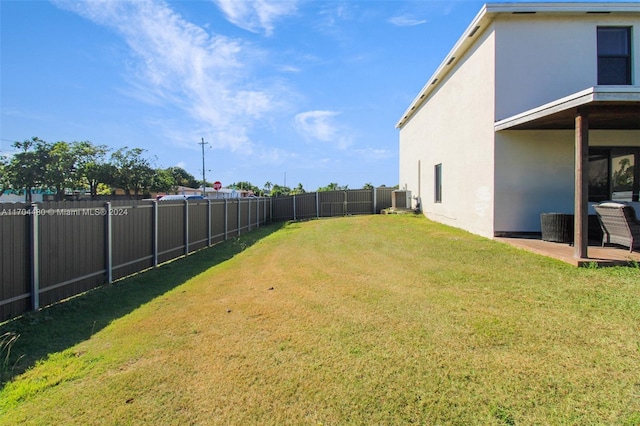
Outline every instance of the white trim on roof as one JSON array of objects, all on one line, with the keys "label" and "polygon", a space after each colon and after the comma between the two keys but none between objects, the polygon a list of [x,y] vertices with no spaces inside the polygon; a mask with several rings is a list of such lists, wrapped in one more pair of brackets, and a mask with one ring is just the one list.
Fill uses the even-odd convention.
[{"label": "white trim on roof", "polygon": [[640,13],[640,2],[624,2],[610,3],[606,2],[590,3],[581,3],[488,3],[483,6],[432,76],[411,103],[397,123],[395,128],[400,128],[409,120],[430,94],[443,80],[446,75],[453,69],[453,65],[461,58],[476,41],[479,35],[486,30],[497,15],[502,14],[552,14],[563,13],[570,14],[593,13],[597,14],[622,13]]}]

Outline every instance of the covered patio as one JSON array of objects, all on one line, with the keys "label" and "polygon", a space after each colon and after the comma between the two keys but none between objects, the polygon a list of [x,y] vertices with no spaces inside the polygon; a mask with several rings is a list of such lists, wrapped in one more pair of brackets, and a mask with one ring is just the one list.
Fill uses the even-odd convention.
[{"label": "covered patio", "polygon": [[[575,135],[574,155],[575,153],[574,245],[572,246],[532,239],[510,238],[495,238],[517,246],[579,265],[594,262],[605,264],[615,264],[630,263],[629,259],[640,260],[640,254],[636,252],[629,254],[628,250],[589,245],[588,236],[588,210],[589,196],[588,192],[589,138],[589,130],[640,130],[640,86],[596,86],[502,120],[495,122],[495,131],[510,130],[545,130],[574,129]],[[638,194],[634,193],[632,201],[638,202]],[[636,215],[640,214],[640,209],[636,209]]]},{"label": "covered patio", "polygon": [[572,265],[582,267],[591,265],[606,266],[631,266],[636,264],[640,264],[640,252],[635,251],[630,253],[627,247],[615,246],[611,246],[601,247],[600,243],[594,241],[590,241],[588,246],[589,256],[584,258],[575,257],[575,250],[573,245],[555,242],[543,241],[542,239],[530,236],[524,236],[520,237],[499,237],[493,238],[497,241],[505,243],[524,250],[559,260]]}]

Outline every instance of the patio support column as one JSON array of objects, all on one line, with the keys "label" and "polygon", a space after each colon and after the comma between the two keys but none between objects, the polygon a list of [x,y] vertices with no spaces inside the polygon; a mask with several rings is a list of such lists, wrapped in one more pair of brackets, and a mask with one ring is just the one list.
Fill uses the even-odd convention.
[{"label": "patio support column", "polygon": [[579,109],[575,118],[575,195],[574,258],[588,258],[588,169],[589,123],[588,109]]}]

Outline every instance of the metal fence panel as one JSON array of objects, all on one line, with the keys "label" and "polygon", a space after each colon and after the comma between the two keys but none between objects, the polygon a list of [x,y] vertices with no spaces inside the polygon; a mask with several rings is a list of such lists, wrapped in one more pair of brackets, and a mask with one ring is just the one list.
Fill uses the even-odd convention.
[{"label": "metal fence panel", "polygon": [[30,275],[29,218],[28,211],[30,206],[23,203],[0,203],[0,321],[12,318],[29,310],[30,304]]},{"label": "metal fence panel", "polygon": [[208,246],[208,229],[207,225],[208,221],[208,200],[190,200],[188,208],[189,218],[188,224],[189,252],[192,252]]},{"label": "metal fence panel", "polygon": [[294,217],[293,201],[293,197],[289,196],[283,197],[276,197],[272,199],[273,208],[272,209],[272,221],[281,221],[292,220]]},{"label": "metal fence panel", "polygon": [[374,213],[378,214],[384,209],[389,208],[392,204],[392,195],[395,188],[388,188],[385,187],[381,188],[376,188],[375,196],[376,200],[375,204],[375,209]]},{"label": "metal fence panel", "polygon": [[346,214],[350,215],[369,214],[373,213],[373,190],[361,189],[363,190],[350,190],[346,191],[347,200],[346,203]]},{"label": "metal fence panel", "polygon": [[0,320],[8,319],[24,313],[33,308],[53,303],[111,281],[187,254],[193,251],[242,234],[266,222],[348,214],[363,214],[375,204],[377,209],[392,197],[378,196],[375,192],[358,190],[300,194],[294,197],[176,201],[157,202],[153,201],[84,201],[40,203],[37,207],[39,214],[34,216],[32,206],[22,203],[0,204]]},{"label": "metal fence panel", "polygon": [[113,279],[118,279],[153,266],[153,227],[154,223],[153,212],[153,203],[149,201],[118,201],[109,204],[112,228],[112,253]]},{"label": "metal fence panel", "polygon": [[317,204],[317,197],[315,192],[313,193],[307,193],[294,195],[293,198],[295,210],[295,220],[301,220],[318,217]]},{"label": "metal fence panel", "polygon": [[239,200],[235,199],[236,200],[227,200],[227,221],[228,225],[227,230],[227,234],[228,238],[234,237],[239,235],[239,220],[238,215],[239,209]]},{"label": "metal fence panel", "polygon": [[161,263],[175,258],[185,254],[185,203],[180,201],[176,202],[168,201],[158,202],[158,261]]},{"label": "metal fence panel", "polygon": [[347,191],[327,191],[318,193],[319,198],[320,214],[321,217],[327,217],[342,216],[346,214],[347,210],[346,206],[347,200]]},{"label": "metal fence panel", "polygon": [[89,201],[73,203],[52,203],[48,202],[39,204],[38,226],[39,270],[40,305],[48,305],[98,286],[104,282],[104,210],[102,203]]},{"label": "metal fence panel", "polygon": [[212,244],[214,244],[225,240],[226,216],[225,212],[225,208],[226,202],[223,200],[211,200],[211,221],[210,225],[211,233],[211,240]]}]

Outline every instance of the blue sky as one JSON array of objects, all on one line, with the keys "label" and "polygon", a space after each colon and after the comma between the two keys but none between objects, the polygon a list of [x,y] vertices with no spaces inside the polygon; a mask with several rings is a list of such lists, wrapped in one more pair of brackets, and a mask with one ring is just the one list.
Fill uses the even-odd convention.
[{"label": "blue sky", "polygon": [[85,140],[115,148],[127,146],[144,148],[156,167],[181,166],[196,177],[202,177],[201,137],[206,141],[205,164],[207,181],[220,180],[224,185],[245,180],[261,188],[267,182],[313,190],[333,182],[356,189],[367,183],[391,186],[398,184],[398,132],[394,125],[482,6],[482,1],[386,1],[382,0],[318,1],[224,0],[170,1],[0,1],[1,59],[0,154],[9,155],[12,143],[36,136],[49,142]]}]

